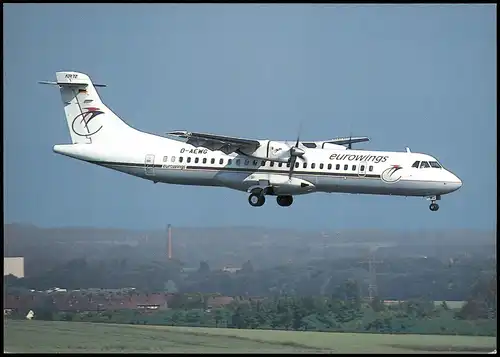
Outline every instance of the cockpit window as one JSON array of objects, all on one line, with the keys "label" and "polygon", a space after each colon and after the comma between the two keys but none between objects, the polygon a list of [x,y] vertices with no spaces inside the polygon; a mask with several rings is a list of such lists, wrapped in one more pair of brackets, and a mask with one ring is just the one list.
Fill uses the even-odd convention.
[{"label": "cockpit window", "polygon": [[414,168],[419,168],[420,161],[416,161],[412,166]]},{"label": "cockpit window", "polygon": [[428,162],[426,161],[422,161],[420,165],[420,168],[429,168],[430,166]]},{"label": "cockpit window", "polygon": [[308,148],[315,148],[317,147],[316,143],[306,142],[302,142],[303,145]]},{"label": "cockpit window", "polygon": [[432,168],[441,168],[441,165],[436,161],[430,161],[429,163]]}]

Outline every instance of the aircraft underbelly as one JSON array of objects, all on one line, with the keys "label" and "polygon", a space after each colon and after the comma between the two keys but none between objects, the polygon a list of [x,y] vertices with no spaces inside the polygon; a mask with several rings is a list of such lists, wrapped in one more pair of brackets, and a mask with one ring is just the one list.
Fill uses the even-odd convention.
[{"label": "aircraft underbelly", "polygon": [[128,174],[153,181],[171,184],[193,185],[202,186],[220,186],[214,178],[217,172],[212,171],[198,171],[157,167],[152,170],[147,171],[143,166],[130,167],[110,166],[109,167],[115,170],[127,173]]},{"label": "aircraft underbelly", "polygon": [[411,180],[403,180],[393,183],[389,183],[377,178],[362,178],[336,177],[332,178],[319,179],[317,185],[318,191],[337,193],[375,194],[382,195],[411,196],[435,195],[443,193],[442,183],[436,182],[422,182]]},{"label": "aircraft underbelly", "polygon": [[214,180],[221,186],[231,188],[236,190],[245,191],[251,186],[249,183],[245,183],[244,180],[249,176],[249,172],[219,172],[215,175]]}]

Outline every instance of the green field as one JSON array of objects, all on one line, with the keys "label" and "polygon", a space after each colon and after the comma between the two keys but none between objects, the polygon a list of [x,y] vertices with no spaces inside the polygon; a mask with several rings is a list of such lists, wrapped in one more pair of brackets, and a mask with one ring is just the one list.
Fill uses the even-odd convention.
[{"label": "green field", "polygon": [[489,352],[496,349],[496,337],[417,335],[397,335],[307,332],[252,330],[136,325],[120,325],[95,323],[50,321],[4,320],[4,351],[9,352],[180,352],[240,352],[285,353],[309,352],[328,353],[351,353],[355,352],[368,353],[475,352]]}]

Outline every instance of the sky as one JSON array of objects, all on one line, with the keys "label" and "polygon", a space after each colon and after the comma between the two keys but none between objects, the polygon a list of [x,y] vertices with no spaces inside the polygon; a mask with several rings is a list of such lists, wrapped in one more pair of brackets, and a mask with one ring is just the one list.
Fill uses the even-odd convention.
[{"label": "sky", "polygon": [[[159,229],[169,223],[175,226],[258,226],[325,230],[357,228],[394,229],[496,229],[497,166],[496,145],[496,5],[394,5],[246,4],[4,4],[4,221],[49,227],[76,226]],[[246,193],[227,189],[159,184],[55,154],[52,146],[71,142],[58,89],[36,84],[40,80],[55,80],[55,72],[64,70],[83,72],[108,87],[99,91],[103,102],[131,126],[147,132],[160,134],[173,130],[187,130],[261,139],[294,140],[300,125],[303,140],[322,140],[345,135],[367,135],[372,141],[355,146],[366,150],[403,151],[407,145],[413,151],[431,154],[463,180],[463,188],[442,198],[439,212],[431,212],[424,198],[319,193],[296,197],[292,207],[279,207],[271,196],[262,208],[250,207]]]}]

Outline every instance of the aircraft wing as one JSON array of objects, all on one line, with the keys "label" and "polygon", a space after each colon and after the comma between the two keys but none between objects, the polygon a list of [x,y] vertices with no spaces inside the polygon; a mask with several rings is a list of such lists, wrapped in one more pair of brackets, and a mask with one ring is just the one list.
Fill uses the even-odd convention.
[{"label": "aircraft wing", "polygon": [[203,147],[215,151],[219,150],[227,154],[240,150],[243,150],[247,152],[253,152],[260,146],[260,142],[256,140],[233,137],[204,133],[200,133],[184,131],[172,131],[165,134],[180,138],[187,139],[187,143],[194,146]]},{"label": "aircraft wing", "polygon": [[332,139],[324,142],[326,143],[330,143],[340,145],[352,144],[353,143],[365,142],[369,141],[369,138],[367,137],[341,137],[339,138]]}]

